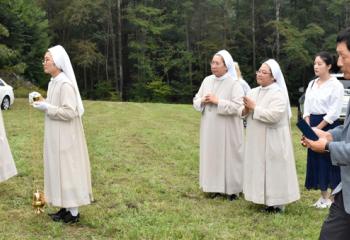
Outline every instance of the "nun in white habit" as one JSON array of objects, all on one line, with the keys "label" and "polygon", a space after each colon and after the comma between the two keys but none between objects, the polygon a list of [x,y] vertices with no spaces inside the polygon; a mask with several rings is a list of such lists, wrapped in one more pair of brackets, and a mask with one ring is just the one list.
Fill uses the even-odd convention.
[{"label": "nun in white habit", "polygon": [[78,207],[84,205],[90,204],[93,199],[92,194],[90,165],[87,147],[81,118],[84,112],[82,101],[77,84],[74,72],[68,55],[62,46],[58,45],[51,48],[46,52],[43,64],[45,73],[52,75],[48,86],[47,99],[44,101],[34,102],[33,106],[45,113],[44,159],[44,186],[46,201],[50,204],[61,208],[56,214],[49,214],[54,221],[62,221],[66,223],[73,223],[79,221]]},{"label": "nun in white habit", "polygon": [[4,126],[2,114],[1,109],[0,112],[0,182],[2,182],[16,175],[17,173],[16,167],[11,152],[8,142]]},{"label": "nun in white habit", "polygon": [[233,60],[229,52],[225,50],[221,50],[213,56],[211,63],[211,70],[213,74],[204,79],[198,92],[193,99],[193,107],[202,114],[200,128],[200,169],[199,178],[200,188],[211,197],[216,197],[222,194],[227,195],[228,200],[235,200],[240,192],[242,192],[243,150],[243,125],[241,115],[244,108],[243,103],[244,92],[237,78]]},{"label": "nun in white habit", "polygon": [[269,212],[280,212],[284,210],[284,205],[295,201],[300,198],[296,169],[293,151],[292,140],[290,125],[291,111],[288,94],[284,78],[279,65],[275,60],[271,59],[264,62],[256,73],[257,83],[261,86],[252,89],[244,99],[245,108],[242,115],[247,115],[246,144],[244,163],[244,181],[243,191],[246,200],[259,204],[263,204],[267,206],[265,210]]}]

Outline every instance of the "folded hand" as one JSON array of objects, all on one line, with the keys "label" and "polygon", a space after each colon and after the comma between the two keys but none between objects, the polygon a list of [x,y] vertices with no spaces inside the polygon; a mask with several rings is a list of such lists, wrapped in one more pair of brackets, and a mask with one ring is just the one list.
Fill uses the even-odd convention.
[{"label": "folded hand", "polygon": [[218,104],[218,98],[214,95],[210,93],[208,94],[204,97],[204,102],[207,103]]},{"label": "folded hand", "polygon": [[255,110],[254,109],[256,105],[255,101],[249,97],[245,96],[244,98],[243,96],[243,102],[245,107],[251,110]]}]

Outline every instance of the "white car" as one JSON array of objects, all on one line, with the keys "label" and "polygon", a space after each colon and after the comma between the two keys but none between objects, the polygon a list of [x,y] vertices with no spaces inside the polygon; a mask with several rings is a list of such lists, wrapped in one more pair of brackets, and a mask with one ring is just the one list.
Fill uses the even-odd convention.
[{"label": "white car", "polygon": [[2,79],[0,77],[0,99],[1,109],[5,110],[9,109],[12,104],[13,104],[14,100],[14,95],[13,88],[9,85]]}]

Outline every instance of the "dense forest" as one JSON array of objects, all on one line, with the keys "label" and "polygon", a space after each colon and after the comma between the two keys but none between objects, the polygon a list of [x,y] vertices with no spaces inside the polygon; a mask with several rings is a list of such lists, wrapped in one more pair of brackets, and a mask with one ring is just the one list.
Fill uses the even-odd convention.
[{"label": "dense forest", "polygon": [[235,61],[239,62],[244,77],[251,86],[255,86],[255,71],[266,58],[274,58],[279,61],[285,75],[291,99],[294,103],[300,94],[298,88],[305,85],[313,76],[313,62],[314,54],[322,50],[329,51],[335,54],[335,43],[336,33],[350,24],[350,0],[244,0],[73,0],[0,0],[0,73],[14,73],[45,89],[49,78],[43,74],[41,61],[48,47],[59,44],[65,47],[73,63],[81,93],[85,98],[130,101],[179,102],[190,102],[204,77],[210,74],[210,59],[217,50],[226,49],[231,53]]}]

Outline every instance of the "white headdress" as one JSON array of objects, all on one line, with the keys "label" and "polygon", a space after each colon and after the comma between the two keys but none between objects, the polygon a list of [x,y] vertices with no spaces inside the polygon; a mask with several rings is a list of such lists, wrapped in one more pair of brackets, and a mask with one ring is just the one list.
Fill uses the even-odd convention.
[{"label": "white headdress", "polygon": [[70,59],[67,53],[64,48],[60,45],[56,45],[56,46],[49,48],[48,50],[51,54],[54,62],[58,69],[59,68],[64,73],[74,86],[76,92],[77,102],[77,106],[79,115],[82,116],[84,112],[84,109],[82,101],[78,87],[76,79]]},{"label": "white headdress", "polygon": [[237,74],[235,68],[233,59],[230,53],[226,50],[222,50],[218,52],[217,51],[216,55],[219,55],[223,57],[225,64],[228,70],[229,75],[235,80],[237,80]]},{"label": "white headdress", "polygon": [[264,63],[268,65],[270,67],[272,74],[278,85],[282,90],[286,97],[288,102],[288,115],[290,119],[292,115],[290,104],[288,92],[284,77],[280,67],[276,60],[272,59],[270,59],[265,62]]}]

